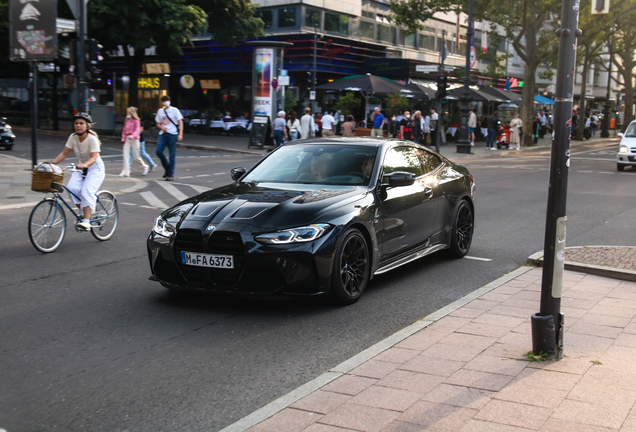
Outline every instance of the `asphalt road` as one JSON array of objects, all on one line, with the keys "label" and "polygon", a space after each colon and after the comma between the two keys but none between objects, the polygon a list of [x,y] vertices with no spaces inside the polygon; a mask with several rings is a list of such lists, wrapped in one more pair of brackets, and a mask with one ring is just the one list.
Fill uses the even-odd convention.
[{"label": "asphalt road", "polygon": [[[522,265],[530,254],[542,250],[549,172],[549,154],[541,151],[503,155],[499,152],[465,161],[477,181],[476,233],[469,256],[491,261],[470,259],[450,260],[438,253],[374,278],[360,302],[348,307],[335,307],[318,299],[264,300],[171,294],[155,282],[151,282],[144,241],[158,212],[155,199],[168,206],[178,203],[180,195],[229,183],[229,168],[253,165],[259,156],[188,151],[179,151],[175,189],[166,190],[159,173],[150,173],[146,189],[118,197],[121,221],[114,238],[101,244],[91,236],[69,230],[62,246],[53,254],[41,255],[29,243],[26,226],[30,209],[0,210],[0,229],[3,234],[0,262],[2,299],[0,311],[0,427],[10,431],[208,431],[221,429],[422,317]],[[635,245],[631,231],[636,211],[630,199],[636,170],[615,171],[616,144],[577,144],[572,150],[569,188],[567,245]],[[116,143],[104,143],[103,153],[109,173],[118,173],[121,161]],[[56,155],[64,141],[51,137],[40,139],[41,160]],[[29,157],[17,147],[10,155]]]}]

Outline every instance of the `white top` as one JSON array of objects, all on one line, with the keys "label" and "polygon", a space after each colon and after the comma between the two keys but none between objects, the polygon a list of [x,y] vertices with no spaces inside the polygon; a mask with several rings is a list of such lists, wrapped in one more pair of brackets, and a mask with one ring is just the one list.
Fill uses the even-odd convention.
[{"label": "white top", "polygon": [[297,118],[292,124],[292,121],[290,120],[287,121],[287,127],[288,127],[290,131],[299,131],[301,127],[300,122]]},{"label": "white top", "polygon": [[431,113],[430,119],[433,120],[438,120],[439,116],[438,117],[438,113],[433,113],[432,115]]},{"label": "white top", "polygon": [[425,133],[429,133],[430,131],[430,123],[431,119],[430,116],[427,115],[423,117],[423,130]]},{"label": "white top", "polygon": [[334,122],[334,120],[333,116],[327,114],[322,117],[322,120],[323,130],[332,130],[332,126]]},{"label": "white top", "polygon": [[545,115],[540,114],[538,115],[540,123],[545,126],[547,123],[547,119]]},{"label": "white top", "polygon": [[72,149],[79,162],[83,164],[87,162],[91,158],[91,153],[100,152],[100,142],[96,136],[88,132],[87,137],[83,142],[79,142],[79,137],[75,133],[70,136],[67,141],[65,146],[70,149]]},{"label": "white top", "polygon": [[517,128],[522,126],[522,120],[519,118],[513,118],[510,123],[510,126],[513,127],[517,127]]},{"label": "white top", "polygon": [[590,127],[591,123],[591,118],[588,117],[586,120],[585,125],[585,127]]},{"label": "white top", "polygon": [[300,135],[303,139],[314,136],[314,120],[312,116],[308,114],[306,114],[301,117],[301,122]]},{"label": "white top", "polygon": [[[179,109],[173,106],[166,108],[162,107],[156,112],[155,122],[161,124],[165,127],[167,134],[178,135],[177,125],[179,120],[184,119]],[[160,135],[164,133],[162,129],[159,133]],[[166,117],[166,112],[167,114],[169,118]]]},{"label": "white top", "polygon": [[470,113],[469,118],[468,126],[474,128],[476,128],[477,124],[477,117],[475,113],[473,112],[474,113]]}]

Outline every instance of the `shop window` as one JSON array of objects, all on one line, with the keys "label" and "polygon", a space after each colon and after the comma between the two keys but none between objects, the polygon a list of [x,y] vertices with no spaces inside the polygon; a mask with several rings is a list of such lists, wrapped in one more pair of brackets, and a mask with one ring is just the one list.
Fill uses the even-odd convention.
[{"label": "shop window", "polygon": [[255,16],[261,19],[264,23],[264,29],[268,29],[272,28],[273,24],[273,14],[271,10],[266,10],[262,11],[256,11]]},{"label": "shop window", "polygon": [[305,21],[304,25],[307,27],[316,28],[320,29],[321,27],[321,15],[320,11],[311,9],[306,9],[305,12]]},{"label": "shop window", "polygon": [[329,13],[325,12],[325,20],[324,24],[326,32],[347,35],[349,34],[349,17],[344,15]]},{"label": "shop window", "polygon": [[364,21],[360,21],[360,33],[361,37],[372,39],[374,38],[374,23]]},{"label": "shop window", "polygon": [[290,8],[283,8],[278,10],[278,27],[283,28],[296,27],[296,7]]}]

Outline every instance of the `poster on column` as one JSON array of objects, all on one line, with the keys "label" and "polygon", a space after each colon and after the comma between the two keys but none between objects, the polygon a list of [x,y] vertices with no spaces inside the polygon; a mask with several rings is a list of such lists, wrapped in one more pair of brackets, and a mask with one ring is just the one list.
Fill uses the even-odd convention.
[{"label": "poster on column", "polygon": [[256,48],[254,56],[254,72],[255,80],[253,105],[254,103],[254,115],[265,115],[271,118],[272,113],[273,101],[275,93],[271,86],[271,82],[273,75],[273,68],[274,50],[267,48]]}]

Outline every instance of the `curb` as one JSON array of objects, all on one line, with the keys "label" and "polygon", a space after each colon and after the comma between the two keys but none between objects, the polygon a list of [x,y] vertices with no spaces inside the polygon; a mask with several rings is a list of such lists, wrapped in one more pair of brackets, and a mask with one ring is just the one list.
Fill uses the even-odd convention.
[{"label": "curb", "polygon": [[531,270],[532,266],[523,266],[472,292],[450,304],[430,314],[348,359],[323,374],[262,407],[232,424],[224,428],[219,432],[243,432],[288,407],[292,404],[340,377],[412,335],[483,295],[511,280]]},{"label": "curb", "polygon": [[[564,261],[564,268],[568,270],[616,279],[621,280],[636,282],[636,271],[631,270],[580,263],[569,261]],[[543,267],[543,251],[540,251],[528,257],[526,265],[531,266],[538,266]],[[565,249],[576,249],[589,248],[594,246],[582,246],[578,247],[568,247]],[[619,246],[595,246],[598,247],[621,247]]]}]

